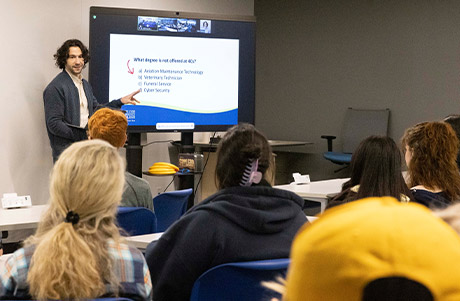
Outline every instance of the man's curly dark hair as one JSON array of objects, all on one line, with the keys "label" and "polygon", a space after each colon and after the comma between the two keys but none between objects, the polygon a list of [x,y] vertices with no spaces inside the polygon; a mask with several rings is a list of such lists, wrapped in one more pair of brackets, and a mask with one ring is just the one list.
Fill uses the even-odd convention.
[{"label": "man's curly dark hair", "polygon": [[65,69],[66,61],[68,59],[69,49],[71,47],[78,47],[81,49],[85,65],[89,62],[90,57],[88,48],[79,40],[75,39],[70,39],[66,41],[62,44],[62,45],[57,51],[54,55],[54,59],[56,60],[56,66],[57,66],[61,69]]}]

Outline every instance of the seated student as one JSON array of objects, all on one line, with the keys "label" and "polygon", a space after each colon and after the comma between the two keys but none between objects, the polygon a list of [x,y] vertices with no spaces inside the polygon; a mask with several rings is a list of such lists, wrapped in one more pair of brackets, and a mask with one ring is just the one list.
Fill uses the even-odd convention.
[{"label": "seated student", "polygon": [[390,137],[380,136],[370,136],[361,142],[353,154],[351,162],[351,179],[343,184],[342,191],[333,200],[328,203],[328,208],[345,203],[371,196],[392,196],[403,202],[409,202],[412,196],[403,178],[401,168],[401,156],[400,151],[395,142]]},{"label": "seated student", "polygon": [[457,234],[445,223],[435,216],[425,207],[415,203],[403,204],[390,197],[382,197],[359,200],[327,210],[318,220],[304,227],[297,235],[292,246],[291,259],[285,289],[284,300],[294,301],[301,300],[362,300],[366,301],[385,300],[460,300],[460,240]]},{"label": "seated student", "polygon": [[424,205],[430,208],[442,208],[447,206],[460,197],[460,175],[456,163],[459,141],[454,131],[450,125],[444,122],[422,122],[406,130],[402,138],[402,147],[405,154],[405,158],[408,169],[408,185],[411,189],[415,201]]},{"label": "seated student", "polygon": [[[120,111],[107,108],[101,108],[93,114],[88,122],[88,133],[89,139],[101,139],[107,141],[115,147],[118,148],[122,147],[125,143],[127,138],[127,119],[124,113]],[[153,199],[149,183],[143,179],[133,175],[126,171],[125,174],[125,182],[123,196],[122,194],[121,206],[130,207],[144,207],[154,211],[153,204]]]},{"label": "seated student", "polygon": [[100,139],[74,143],[62,153],[54,166],[50,182],[50,196],[49,207],[39,224],[36,234],[27,240],[24,247],[16,251],[6,262],[6,268],[0,270],[0,298],[7,299],[13,298],[18,299],[84,299],[119,296],[140,300],[150,299],[151,291],[151,283],[149,271],[142,253],[138,250],[125,244],[115,223],[117,208],[122,195],[124,179],[124,162],[114,147]]},{"label": "seated student", "polygon": [[188,211],[183,217],[169,228],[156,243],[148,246],[146,256],[154,285],[153,299],[158,301],[167,300],[189,300],[194,281],[208,269],[223,263],[288,257],[291,243],[297,231],[306,221],[306,217],[302,210],[304,200],[291,192],[272,188],[270,182],[274,162],[270,146],[265,136],[249,124],[241,124],[230,129],[218,145],[216,175],[219,191]]}]

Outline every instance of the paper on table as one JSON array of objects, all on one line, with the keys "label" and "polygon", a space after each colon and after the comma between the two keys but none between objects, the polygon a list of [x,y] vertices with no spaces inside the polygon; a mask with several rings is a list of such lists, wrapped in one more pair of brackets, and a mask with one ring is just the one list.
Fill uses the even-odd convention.
[{"label": "paper on table", "polygon": [[308,184],[310,183],[310,179],[309,175],[302,175],[299,173],[293,173],[294,182],[290,183],[293,184]]}]

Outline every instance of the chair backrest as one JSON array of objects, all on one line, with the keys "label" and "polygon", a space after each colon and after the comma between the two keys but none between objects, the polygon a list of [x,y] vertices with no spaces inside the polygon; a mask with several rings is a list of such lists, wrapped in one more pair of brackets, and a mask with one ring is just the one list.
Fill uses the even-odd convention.
[{"label": "chair backrest", "polygon": [[345,120],[343,130],[343,153],[353,153],[361,141],[370,136],[373,135],[387,136],[390,110],[389,109],[375,110],[369,110],[348,108],[345,116]]},{"label": "chair backrest", "polygon": [[153,200],[154,209],[157,219],[157,228],[158,232],[163,232],[171,225],[176,221],[186,212],[188,200],[194,189],[190,188],[189,189],[167,192],[162,193],[154,197]]},{"label": "chair backrest", "polygon": [[157,232],[157,220],[155,214],[150,210],[146,208],[142,207],[118,207],[117,217],[118,225],[126,231],[130,235],[140,235],[153,233]]},{"label": "chair backrest", "polygon": [[269,300],[273,297],[280,297],[280,295],[261,285],[261,281],[275,281],[277,276],[285,277],[288,266],[291,259],[284,258],[282,259],[276,259],[256,261],[223,264],[210,269],[201,275],[195,282],[192,291],[190,301],[223,300],[233,300],[246,301]]}]

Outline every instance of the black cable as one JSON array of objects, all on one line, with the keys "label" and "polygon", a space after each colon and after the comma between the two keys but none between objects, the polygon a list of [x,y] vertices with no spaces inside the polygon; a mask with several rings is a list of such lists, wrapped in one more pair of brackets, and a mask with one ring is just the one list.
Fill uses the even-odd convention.
[{"label": "black cable", "polygon": [[173,182],[174,182],[176,175],[173,175],[173,179],[172,180],[166,187],[163,192],[163,193],[166,192],[166,191]]},{"label": "black cable", "polygon": [[206,166],[207,166],[211,151],[213,144],[211,141],[214,139],[217,132],[214,132],[211,138],[210,139],[210,144],[208,150],[208,155],[202,170],[201,176],[200,177],[195,188],[194,193],[195,199],[196,197],[196,193],[199,186],[201,182]]},{"label": "black cable", "polygon": [[153,141],[148,143],[144,145],[141,145],[141,147],[145,147],[151,145],[151,144],[160,143],[169,143],[167,142],[171,143],[175,141],[176,140],[161,140],[159,141]]}]

